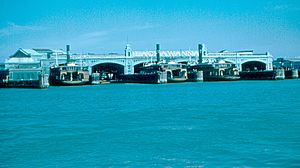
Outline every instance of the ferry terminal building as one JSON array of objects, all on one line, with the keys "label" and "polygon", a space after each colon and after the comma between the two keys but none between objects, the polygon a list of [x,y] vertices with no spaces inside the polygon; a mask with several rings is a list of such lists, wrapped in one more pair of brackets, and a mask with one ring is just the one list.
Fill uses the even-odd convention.
[{"label": "ferry terminal building", "polygon": [[[49,73],[50,66],[66,63],[67,58],[67,54],[65,50],[41,49],[24,49],[20,48],[1,65],[0,68],[3,69],[9,70],[9,79],[19,80],[32,79],[41,73]],[[71,59],[75,61],[79,65],[84,66],[88,66],[89,72],[91,74],[102,69],[107,71],[116,72],[119,74],[132,74],[138,71],[137,69],[147,63],[156,61],[156,50],[150,51],[134,51],[129,44],[127,44],[123,54],[81,54],[71,53]],[[273,57],[269,52],[261,53],[255,53],[251,50],[241,51],[232,51],[223,50],[219,52],[209,52],[203,44],[203,49],[200,54],[202,54],[203,62],[211,63],[219,60],[223,60],[227,62],[234,63],[237,67],[239,71],[254,71],[273,70]],[[199,60],[199,50],[176,50],[171,51],[165,50],[161,50],[160,53],[161,60],[168,62],[168,61],[172,61],[189,64],[197,64]]]}]

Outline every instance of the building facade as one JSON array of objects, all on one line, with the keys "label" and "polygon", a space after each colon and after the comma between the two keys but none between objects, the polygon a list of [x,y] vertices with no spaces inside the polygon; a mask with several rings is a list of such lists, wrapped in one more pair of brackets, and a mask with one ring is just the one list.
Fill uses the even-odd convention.
[{"label": "building facade", "polygon": [[273,61],[273,65],[275,69],[279,69],[282,68],[286,70],[298,69],[299,71],[300,67],[300,58],[293,58],[289,59],[279,58]]},{"label": "building facade", "polygon": [[[119,74],[133,74],[141,66],[146,63],[152,62],[156,62],[156,51],[134,51],[129,44],[125,46],[124,54],[79,54],[71,53],[71,57],[78,65],[87,66],[90,74],[97,71],[100,69],[107,71],[115,72]],[[13,78],[18,78],[18,74],[17,70],[24,71],[24,77],[28,75],[29,79],[35,75],[25,74],[25,69],[31,69],[33,74],[36,69],[41,69],[45,73],[49,73],[49,67],[64,63],[66,63],[67,55],[64,50],[40,49],[19,49],[15,54],[5,61],[5,69],[14,69]],[[216,62],[221,59],[227,62],[236,64],[239,71],[252,71],[273,70],[273,56],[269,53],[256,54],[251,50],[230,52],[225,50],[218,52],[209,52],[203,44],[202,55],[202,63],[209,63]],[[165,62],[172,61],[190,64],[197,64],[199,61],[199,51],[195,50],[179,50],[175,51],[165,50],[160,51],[160,60]]]}]

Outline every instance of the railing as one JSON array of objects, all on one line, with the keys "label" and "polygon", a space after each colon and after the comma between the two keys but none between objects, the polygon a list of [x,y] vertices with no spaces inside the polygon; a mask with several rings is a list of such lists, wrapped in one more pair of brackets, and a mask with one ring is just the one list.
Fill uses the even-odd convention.
[{"label": "railing", "polygon": [[[152,59],[156,58],[156,52],[154,51],[134,51],[131,56],[126,56],[122,54],[96,54],[88,55],[90,54],[80,55],[71,55],[71,59],[77,59],[75,60],[83,59],[81,60],[90,59],[115,59],[136,58],[144,58],[148,59],[152,58]],[[263,54],[259,54],[239,53],[209,53],[205,55],[204,54],[203,58],[213,58],[224,57],[228,58],[247,57],[271,57],[273,56],[267,53]],[[199,56],[197,51],[191,51],[187,50],[189,51],[160,51],[160,57],[163,58],[198,58],[198,56]],[[60,55],[61,56],[57,59],[61,59],[64,57]],[[55,59],[55,56],[50,58]]]}]

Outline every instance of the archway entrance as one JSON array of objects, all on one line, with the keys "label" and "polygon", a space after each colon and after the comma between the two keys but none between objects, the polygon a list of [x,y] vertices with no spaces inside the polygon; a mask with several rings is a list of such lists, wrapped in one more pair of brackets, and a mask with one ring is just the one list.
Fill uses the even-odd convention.
[{"label": "archway entrance", "polygon": [[256,61],[248,61],[250,62],[246,62],[242,64],[242,71],[257,71],[266,70],[266,64],[262,62]]},{"label": "archway entrance", "polygon": [[119,77],[119,75],[124,74],[124,66],[119,64],[113,63],[99,63],[101,64],[94,65],[92,68],[92,72],[95,73],[100,73],[100,80],[110,80],[108,81],[117,80]]},{"label": "archway entrance", "polygon": [[134,66],[134,73],[139,73],[141,71],[141,67],[143,67],[145,63],[141,63]]}]

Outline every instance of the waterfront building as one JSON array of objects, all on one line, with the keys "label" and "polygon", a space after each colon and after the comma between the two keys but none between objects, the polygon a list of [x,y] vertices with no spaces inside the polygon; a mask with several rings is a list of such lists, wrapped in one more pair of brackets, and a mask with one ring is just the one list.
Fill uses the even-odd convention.
[{"label": "waterfront building", "polygon": [[1,80],[3,85],[14,87],[47,87],[48,83],[48,76],[47,76],[45,71],[43,70],[47,68],[42,67],[41,60],[46,59],[46,55],[39,53],[34,50],[30,49],[19,49],[18,51],[7,59],[4,64],[4,69],[0,71],[1,75]]},{"label": "waterfront building", "polygon": [[9,77],[10,81],[27,80],[37,80],[40,72],[41,70],[41,65],[39,60],[38,62],[38,59],[42,59],[43,55],[36,52],[36,51],[29,49],[20,49],[6,61],[5,62],[5,69],[9,69]]},{"label": "waterfront building", "polygon": [[75,64],[70,58],[70,45],[68,45],[66,46],[67,54],[67,62],[64,64],[57,65],[51,66],[50,71],[50,83],[53,85],[83,85],[89,83],[89,75],[88,68]]},{"label": "waterfront building", "polygon": [[[232,51],[232,52],[225,50],[223,50],[219,52],[208,52],[207,48],[204,47],[203,51],[202,62],[205,63],[211,63],[216,62],[221,59],[222,59],[228,62],[236,64],[239,71],[254,70],[272,70],[273,68],[272,64],[273,58],[273,57],[269,52],[263,53],[256,53],[252,50],[238,51]],[[160,56],[161,54],[162,59],[173,59],[181,61],[196,62],[198,61],[199,53],[198,51],[194,50],[181,50],[177,51],[160,51]],[[133,55],[137,57],[154,57],[155,55],[155,51],[135,51],[134,50]]]},{"label": "waterfront building", "polygon": [[273,65],[275,70],[277,71],[281,70],[285,77],[285,79],[292,79],[299,78],[300,76],[300,58],[293,58],[287,59],[281,58],[277,58],[277,59],[273,61]]},{"label": "waterfront building", "polygon": [[[113,76],[117,76],[121,74],[131,74],[138,73],[139,68],[143,66],[146,63],[156,62],[156,50],[142,51],[133,50],[129,44],[127,44],[122,54],[113,53],[107,54],[90,54],[92,53],[82,54],[70,53],[70,59],[74,60],[75,63],[81,66],[88,67],[89,73],[90,74],[103,71]],[[203,44],[202,57],[203,63],[211,63],[216,62],[221,59],[229,63],[235,64],[237,69],[240,71],[262,71],[266,70],[269,71],[273,70],[273,57],[269,52],[261,53],[255,53],[251,50],[239,51],[234,51],[232,52],[225,50],[218,52],[209,52],[207,48]],[[63,64],[67,62],[67,52],[61,49],[57,50],[49,49],[19,49],[16,53],[14,57],[25,57],[27,59],[31,58],[35,62],[39,62],[46,74],[49,74],[51,66]],[[173,61],[178,63],[193,64],[197,64],[199,60],[199,51],[195,50],[160,50],[160,60],[168,62]],[[10,57],[5,63],[6,70],[11,65],[10,60],[14,58]]]},{"label": "waterfront building", "polygon": [[277,59],[273,61],[273,65],[275,69],[283,68],[283,69],[287,70],[296,69],[300,69],[300,58],[293,58],[287,59],[281,58],[277,58]]},{"label": "waterfront building", "polygon": [[[65,63],[66,57],[66,53],[65,51],[61,49],[57,50],[47,49],[23,49],[21,48],[16,51],[16,53],[11,56],[6,60],[5,60],[4,64],[5,69],[9,69],[14,68],[20,64],[20,66],[24,66],[26,63],[26,67],[29,68],[33,64],[39,64],[39,68],[40,67],[44,69],[45,73],[49,74],[49,69],[50,65],[57,64]],[[33,66],[36,67],[36,65]]]}]

